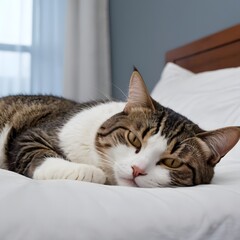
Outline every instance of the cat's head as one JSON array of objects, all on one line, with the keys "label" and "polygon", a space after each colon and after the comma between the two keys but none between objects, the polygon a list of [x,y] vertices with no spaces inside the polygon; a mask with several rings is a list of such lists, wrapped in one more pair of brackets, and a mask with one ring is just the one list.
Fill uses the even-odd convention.
[{"label": "cat's head", "polygon": [[107,174],[109,184],[144,187],[183,186],[190,186],[200,184],[206,184],[210,183],[214,174],[214,167],[220,160],[238,141],[240,137],[240,131],[238,127],[230,127],[219,129],[212,131],[205,131],[201,129],[195,124],[186,118],[170,109],[164,107],[151,98],[140,74],[135,70],[132,75],[130,81],[128,100],[123,111],[115,115],[106,121],[99,129],[96,139],[96,145],[98,150],[102,157],[102,163]]}]

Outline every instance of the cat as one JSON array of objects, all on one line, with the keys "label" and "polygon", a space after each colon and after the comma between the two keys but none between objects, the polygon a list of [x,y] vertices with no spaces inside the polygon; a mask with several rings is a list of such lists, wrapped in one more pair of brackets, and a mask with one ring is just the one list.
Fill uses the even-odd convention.
[{"label": "cat", "polygon": [[79,103],[59,97],[39,95],[21,95],[4,97],[0,99],[0,167],[26,176],[35,179],[43,180],[48,179],[69,179],[104,184],[140,187],[159,187],[190,186],[210,183],[214,174],[214,167],[220,160],[238,141],[240,137],[240,131],[238,127],[228,127],[206,132],[187,118],[160,104],[151,98],[143,79],[139,72],[135,69],[131,75],[127,102],[102,101],[98,102]]}]

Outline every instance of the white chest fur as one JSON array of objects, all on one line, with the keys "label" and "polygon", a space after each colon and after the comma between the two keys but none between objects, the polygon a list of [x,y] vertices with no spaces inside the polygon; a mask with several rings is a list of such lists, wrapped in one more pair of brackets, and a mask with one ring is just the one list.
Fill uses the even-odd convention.
[{"label": "white chest fur", "polygon": [[98,165],[98,156],[96,152],[95,145],[95,139],[98,128],[109,118],[115,114],[122,111],[125,105],[125,103],[110,102],[102,104],[96,106],[82,111],[70,119],[62,128],[59,133],[60,146],[69,160],[73,162],[82,163],[92,164],[96,166]]}]

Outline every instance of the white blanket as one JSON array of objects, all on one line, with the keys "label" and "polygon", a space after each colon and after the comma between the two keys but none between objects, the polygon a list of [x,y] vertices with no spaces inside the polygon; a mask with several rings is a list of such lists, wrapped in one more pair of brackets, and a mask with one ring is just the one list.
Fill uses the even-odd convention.
[{"label": "white blanket", "polygon": [[5,170],[0,170],[0,240],[13,240],[17,239],[32,240],[54,239],[99,240],[129,239],[145,240],[170,239],[195,240],[199,239],[218,240],[222,239],[233,240],[240,240],[240,162],[233,162],[229,164],[222,164],[216,168],[216,173],[212,184],[192,187],[147,189],[101,185],[65,180],[56,180],[36,181]]}]

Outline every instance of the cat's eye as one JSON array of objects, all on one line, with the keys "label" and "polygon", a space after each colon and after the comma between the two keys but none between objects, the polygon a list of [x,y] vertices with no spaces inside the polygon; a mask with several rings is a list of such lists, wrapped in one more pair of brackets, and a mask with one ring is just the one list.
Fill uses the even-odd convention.
[{"label": "cat's eye", "polygon": [[180,160],[176,159],[167,158],[169,159],[164,159],[160,161],[161,163],[170,168],[178,168],[182,166],[183,164]]},{"label": "cat's eye", "polygon": [[141,143],[140,141],[135,134],[130,131],[129,131],[127,135],[127,138],[131,145],[133,145],[136,149],[140,149],[141,147]]}]

